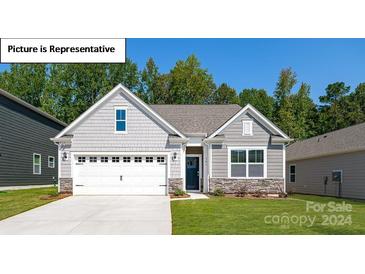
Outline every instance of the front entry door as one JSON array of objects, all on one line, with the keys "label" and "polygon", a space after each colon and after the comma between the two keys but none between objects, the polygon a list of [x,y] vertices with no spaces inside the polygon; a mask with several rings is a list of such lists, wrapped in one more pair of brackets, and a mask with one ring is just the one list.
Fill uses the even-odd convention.
[{"label": "front entry door", "polygon": [[188,156],[187,158],[186,156],[186,189],[189,190],[198,190],[199,192],[199,177],[200,179],[199,168],[200,164],[199,161],[199,157],[192,156]]}]

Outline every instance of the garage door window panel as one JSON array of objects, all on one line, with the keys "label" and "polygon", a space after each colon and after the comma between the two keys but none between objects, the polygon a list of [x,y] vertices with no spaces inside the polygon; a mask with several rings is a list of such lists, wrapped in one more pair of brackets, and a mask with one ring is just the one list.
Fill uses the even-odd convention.
[{"label": "garage door window panel", "polygon": [[157,162],[160,163],[164,163],[165,161],[165,157],[157,157]]},{"label": "garage door window panel", "polygon": [[131,157],[123,157],[123,162],[126,163],[130,163],[131,161]]},{"label": "garage door window panel", "polygon": [[90,157],[89,160],[90,163],[96,163],[97,161],[97,157]]},{"label": "garage door window panel", "polygon": [[86,161],[86,157],[81,157],[83,156],[79,157],[78,158],[78,163],[85,163]]}]

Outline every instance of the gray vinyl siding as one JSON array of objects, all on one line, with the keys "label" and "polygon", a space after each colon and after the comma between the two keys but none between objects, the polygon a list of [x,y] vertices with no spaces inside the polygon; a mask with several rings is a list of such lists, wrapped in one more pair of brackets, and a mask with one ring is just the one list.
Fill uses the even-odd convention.
[{"label": "gray vinyl siding", "polygon": [[[224,129],[220,134],[224,134],[225,138],[224,145],[220,148],[212,148],[212,177],[220,177],[224,178],[228,177],[228,151],[227,146],[240,146],[244,147],[255,146],[267,146],[267,178],[283,178],[283,149],[282,145],[270,145],[270,132],[261,124],[248,114],[243,114]],[[242,120],[253,120],[253,136],[242,136]]]},{"label": "gray vinyl siding", "polygon": [[[50,139],[59,133],[64,127],[25,107],[5,97],[0,95],[0,186],[20,185],[47,184],[53,183],[53,178],[57,179],[57,166],[58,156],[57,147]],[[33,153],[41,154],[41,175],[33,175]],[[48,156],[53,156],[55,159],[55,168],[48,168]]]},{"label": "gray vinyl siding", "polygon": [[[86,152],[177,152],[177,159],[174,161],[170,161],[170,178],[181,178],[181,172],[180,161],[181,145],[172,145],[168,143],[168,137],[169,133],[150,117],[150,115],[134,104],[122,94],[117,93],[99,107],[68,134],[73,135],[72,144],[70,151],[79,153]],[[127,134],[115,133],[115,107],[122,106],[127,108]],[[68,164],[66,161],[65,166],[61,161],[62,178],[66,174],[72,173],[66,169]]]},{"label": "gray vinyl siding", "polygon": [[[338,196],[338,184],[331,181],[333,170],[343,170],[342,197],[365,199],[365,151],[356,152],[303,160],[287,162],[286,169],[287,192],[323,195],[334,196]],[[296,164],[296,183],[289,183],[289,168],[291,164]],[[328,181],[326,189],[324,183],[324,177],[328,175]]]},{"label": "gray vinyl siding", "polygon": [[227,148],[224,144],[221,148],[214,148],[210,151],[212,151],[212,177],[220,177],[224,178],[228,177],[228,155]]},{"label": "gray vinyl siding", "polygon": [[[270,136],[270,132],[266,130],[264,126],[262,125],[248,114],[245,113],[238,117],[219,134],[224,134],[225,138],[225,143],[231,145],[241,145],[243,144],[249,146],[261,146],[265,145],[265,146],[269,144]],[[243,136],[242,133],[243,132],[242,123],[243,120],[253,120],[253,136]]]},{"label": "gray vinyl siding", "polygon": [[[62,178],[71,178],[71,160],[70,151],[71,145],[70,145],[66,144],[68,145],[63,145],[62,151],[60,152],[61,154],[61,158],[60,173],[59,177]],[[67,153],[68,154],[68,158],[64,159],[62,159],[62,155],[63,153]]]},{"label": "gray vinyl siding", "polygon": [[274,178],[283,178],[283,173],[284,169],[283,164],[283,149],[282,145],[269,145],[267,151],[267,163],[268,161],[267,170],[267,177]]}]

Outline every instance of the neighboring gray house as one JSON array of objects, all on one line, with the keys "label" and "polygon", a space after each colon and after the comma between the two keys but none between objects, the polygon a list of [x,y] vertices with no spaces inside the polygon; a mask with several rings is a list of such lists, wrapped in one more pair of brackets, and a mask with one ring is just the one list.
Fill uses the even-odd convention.
[{"label": "neighboring gray house", "polygon": [[49,139],[60,132],[67,125],[46,113],[3,90],[0,89],[0,186],[18,186],[27,185],[50,184],[57,180],[58,173],[57,164],[57,146]]},{"label": "neighboring gray house", "polygon": [[227,192],[235,192],[240,185],[247,184],[251,191],[260,190],[275,193],[285,190],[285,144],[290,140],[281,130],[250,105],[243,108],[237,105],[147,105],[122,85],[118,85],[55,137],[54,142],[59,145],[60,192],[72,192],[76,195],[88,194],[157,195],[164,195],[178,188],[189,191],[210,192],[219,187]]},{"label": "neighboring gray house", "polygon": [[287,147],[287,181],[287,191],[291,192],[332,196],[365,199],[365,123],[364,123],[320,135],[303,141],[297,142]]}]

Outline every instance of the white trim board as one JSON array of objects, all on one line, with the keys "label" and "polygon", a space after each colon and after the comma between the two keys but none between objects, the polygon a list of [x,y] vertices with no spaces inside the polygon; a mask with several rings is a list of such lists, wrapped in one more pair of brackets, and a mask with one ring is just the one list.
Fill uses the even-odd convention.
[{"label": "white trim board", "polygon": [[[33,173],[31,174],[36,175],[42,175],[42,157],[40,153],[33,153],[32,160]],[[36,155],[39,156],[39,173],[35,173],[35,157]]]},{"label": "white trim board", "polygon": [[290,140],[289,136],[288,136],[269,120],[262,114],[251,105],[249,104],[248,104],[243,108],[230,119],[223,125],[208,137],[207,139],[210,139],[214,137],[223,130],[236,119],[241,115],[246,112],[249,111],[256,118],[265,125],[269,128],[275,132],[276,132],[284,138]]},{"label": "white trim board", "polygon": [[182,138],[186,138],[182,133],[165,120],[151,108],[139,98],[124,86],[121,84],[119,84],[92,106],[82,114],[67,127],[58,134],[55,138],[60,138],[72,129],[78,124],[86,118],[95,110],[101,105],[115,94],[115,93],[120,92],[124,93],[128,97],[136,103],[143,108],[159,121],[160,123],[173,132],[177,134]]}]

